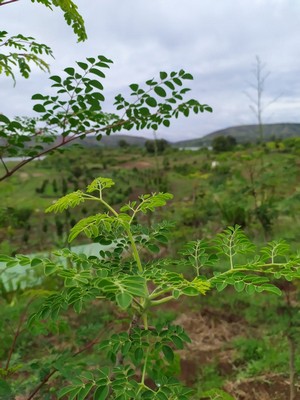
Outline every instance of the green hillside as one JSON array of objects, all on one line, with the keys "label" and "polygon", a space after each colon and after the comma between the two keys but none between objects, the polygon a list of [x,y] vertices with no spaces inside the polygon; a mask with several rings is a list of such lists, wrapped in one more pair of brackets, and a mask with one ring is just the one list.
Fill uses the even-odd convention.
[{"label": "green hillside", "polygon": [[[234,137],[238,143],[255,142],[259,139],[259,134],[258,125],[243,125],[241,126],[237,126],[224,129],[213,132],[201,138],[176,142],[175,145],[177,147],[192,147],[207,146],[211,144],[214,138],[221,135]],[[300,136],[300,124],[296,123],[280,123],[276,124],[268,124],[264,125],[264,137],[266,141],[276,138],[284,138]]]},{"label": "green hillside", "polygon": [[84,139],[76,142],[86,147],[93,147],[97,146],[104,147],[119,147],[120,143],[120,141],[125,141],[128,145],[133,146],[143,147],[145,143],[148,139],[142,136],[132,136],[121,134],[113,134],[109,136],[103,136],[100,141],[95,138],[97,137],[89,136]]}]

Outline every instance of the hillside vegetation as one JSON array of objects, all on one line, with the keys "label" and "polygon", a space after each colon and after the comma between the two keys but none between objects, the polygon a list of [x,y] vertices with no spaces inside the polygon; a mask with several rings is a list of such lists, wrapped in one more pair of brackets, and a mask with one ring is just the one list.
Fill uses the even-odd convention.
[{"label": "hillside vegetation", "polygon": [[[255,143],[260,140],[260,135],[258,125],[243,125],[231,127],[213,132],[200,138],[176,142],[175,145],[178,147],[194,147],[211,146],[213,139],[219,136],[231,136],[235,138],[238,143]],[[300,124],[296,123],[279,123],[277,124],[267,124],[263,125],[264,141],[271,141],[275,139],[284,139],[292,137],[300,137]]]}]

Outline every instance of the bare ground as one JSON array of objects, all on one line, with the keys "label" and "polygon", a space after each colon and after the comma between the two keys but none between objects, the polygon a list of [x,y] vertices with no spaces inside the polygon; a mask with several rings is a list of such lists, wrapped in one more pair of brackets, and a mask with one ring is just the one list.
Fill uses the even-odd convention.
[{"label": "bare ground", "polygon": [[[186,349],[180,352],[181,358],[181,378],[189,385],[197,383],[200,368],[204,365],[213,362],[217,362],[219,371],[222,376],[229,376],[237,370],[234,364],[234,358],[235,352],[229,342],[241,335],[246,336],[250,334],[250,328],[245,321],[227,313],[218,312],[215,310],[205,309],[200,312],[193,312],[181,314],[175,323],[182,326],[190,337],[193,342],[186,346]],[[238,381],[233,379],[225,382],[223,389],[230,394],[237,400],[289,400],[289,379],[285,376],[278,374],[270,374]],[[300,386],[298,382],[296,396],[293,400],[300,400]]]}]

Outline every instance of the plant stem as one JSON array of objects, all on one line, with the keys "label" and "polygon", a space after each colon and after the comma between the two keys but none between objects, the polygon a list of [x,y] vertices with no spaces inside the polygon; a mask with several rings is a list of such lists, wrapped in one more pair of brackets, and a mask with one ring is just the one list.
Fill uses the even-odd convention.
[{"label": "plant stem", "polygon": [[[148,347],[147,352],[146,354],[144,363],[143,368],[141,380],[141,385],[143,385],[144,387],[145,383],[146,371],[150,347]],[[142,317],[144,326],[145,331],[146,330],[148,330],[148,316],[145,312]]]},{"label": "plant stem", "polygon": [[[266,268],[275,267],[273,268],[285,266],[285,263],[266,263],[264,264],[254,264],[256,265],[252,268],[248,268],[250,267],[247,265],[242,266],[227,270],[219,274],[218,277],[220,277],[224,275],[228,275],[237,272],[243,272],[247,271],[259,273],[260,271],[261,273],[263,268]],[[215,279],[217,277],[215,276],[212,277],[208,279],[209,282]]]},{"label": "plant stem", "polygon": [[230,269],[233,270],[234,268],[233,262],[233,258],[232,247],[233,238],[231,235],[230,242],[230,248],[229,246],[230,252],[229,256],[230,260]]},{"label": "plant stem", "polygon": [[[134,259],[136,261],[139,272],[143,272],[143,268],[142,265],[133,236],[131,232],[130,227],[125,227],[126,233],[130,241]],[[110,211],[111,211],[114,216],[118,217],[118,213],[104,200],[101,198],[98,200]]]},{"label": "plant stem", "polygon": [[99,198],[99,200],[108,210],[112,212],[113,215],[117,217],[119,216],[117,212],[104,200],[101,198]]},{"label": "plant stem", "polygon": [[151,305],[155,306],[158,305],[163,304],[172,300],[174,300],[174,297],[172,296],[168,296],[161,299],[152,301],[151,300]]},{"label": "plant stem", "polygon": [[144,385],[145,383],[146,371],[148,359],[150,347],[148,347],[147,352],[145,358],[145,360],[143,368],[141,380],[141,384]]},{"label": "plant stem", "polygon": [[48,381],[57,371],[57,369],[53,369],[51,372],[46,375],[40,383],[29,396],[26,400],[32,400],[39,391]]},{"label": "plant stem", "polygon": [[0,6],[2,6],[15,2],[20,0],[7,0],[7,1],[0,3]]},{"label": "plant stem", "polygon": [[143,272],[143,269],[141,261],[136,245],[132,234],[130,228],[126,228],[126,232],[130,241],[133,254],[133,256],[137,264],[137,265],[139,272]]},{"label": "plant stem", "polygon": [[147,330],[148,330],[148,316],[147,314],[143,314],[143,319],[144,329]]},{"label": "plant stem", "polygon": [[150,294],[149,299],[151,300],[156,298],[168,292],[170,292],[170,288],[167,288],[156,292],[156,289],[154,289],[154,291]]},{"label": "plant stem", "polygon": [[290,356],[289,359],[289,364],[290,384],[290,395],[289,400],[294,400],[296,399],[295,382],[295,374],[296,376],[295,367],[295,360],[296,344],[294,339],[290,334],[287,339],[288,339]]},{"label": "plant stem", "polygon": [[195,261],[195,264],[196,276],[199,277],[199,273],[200,267],[198,261],[198,249],[200,246],[199,242],[198,241],[195,247],[195,255],[193,256]]},{"label": "plant stem", "polygon": [[9,171],[6,164],[5,163],[2,157],[0,155],[0,160],[6,172],[6,174],[9,174]]}]

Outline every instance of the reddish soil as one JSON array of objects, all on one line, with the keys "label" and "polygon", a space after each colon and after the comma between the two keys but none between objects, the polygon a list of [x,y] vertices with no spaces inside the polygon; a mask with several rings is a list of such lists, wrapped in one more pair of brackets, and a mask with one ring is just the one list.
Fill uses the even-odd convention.
[{"label": "reddish soil", "polygon": [[199,374],[199,368],[204,365],[217,361],[219,369],[221,374],[226,376],[231,374],[233,370],[233,351],[228,345],[234,338],[245,334],[247,327],[246,323],[232,315],[228,314],[219,313],[214,310],[205,309],[200,312],[193,312],[189,314],[182,314],[175,322],[183,327],[191,339],[193,343],[187,344],[186,349],[180,352],[181,359],[182,379],[188,384],[196,383],[197,377]]},{"label": "reddish soil", "polygon": [[[228,391],[237,400],[287,400],[290,398],[289,391],[289,380],[279,375],[267,375],[260,377],[256,377],[252,379],[245,380],[241,382],[234,382],[236,383],[229,382],[224,386],[224,390]],[[294,400],[300,400],[300,392],[298,387],[298,392]]]},{"label": "reddish soil", "polygon": [[[241,335],[246,336],[250,333],[250,328],[244,320],[240,319],[233,315],[227,314],[206,308],[200,312],[192,312],[183,314],[174,322],[183,327],[192,340],[192,343],[188,344],[185,350],[180,351],[181,361],[181,377],[187,385],[191,385],[196,384],[199,376],[200,368],[204,365],[213,362],[217,363],[220,375],[226,377],[230,376],[235,371],[234,360],[235,352],[230,344],[233,339]],[[289,378],[278,374],[273,374],[237,381],[233,379],[225,382],[223,389],[237,400],[287,400],[290,398],[289,391]],[[300,385],[298,385],[295,400],[300,400]]]}]

